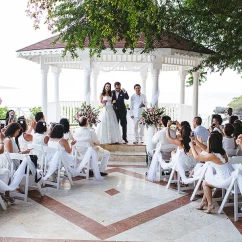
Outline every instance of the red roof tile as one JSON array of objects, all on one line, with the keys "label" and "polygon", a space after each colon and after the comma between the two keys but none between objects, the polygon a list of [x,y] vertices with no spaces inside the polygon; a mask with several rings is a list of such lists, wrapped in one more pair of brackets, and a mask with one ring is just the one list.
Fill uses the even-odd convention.
[{"label": "red roof tile", "polygon": [[[156,48],[171,48],[201,53],[206,54],[213,54],[214,52],[209,49],[208,49],[201,45],[195,44],[185,39],[174,34],[170,34],[170,35],[163,34],[160,39],[160,41],[155,41],[155,44],[154,42]],[[59,41],[54,45],[51,43],[56,39],[57,35],[52,37],[44,40],[34,44],[21,49],[17,50],[17,52],[26,51],[38,50],[51,49],[65,48],[66,45],[60,41]],[[139,48],[143,48],[144,46],[144,35],[142,35],[136,47]],[[123,48],[125,43],[124,39],[120,41],[115,44],[115,48]],[[88,47],[88,42],[86,42],[84,47]],[[107,47],[109,46],[107,42],[105,42],[105,46]]]}]

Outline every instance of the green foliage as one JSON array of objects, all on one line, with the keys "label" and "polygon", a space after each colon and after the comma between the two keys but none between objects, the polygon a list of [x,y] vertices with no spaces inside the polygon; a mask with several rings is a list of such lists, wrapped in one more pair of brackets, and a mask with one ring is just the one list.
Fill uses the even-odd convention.
[{"label": "green foliage", "polygon": [[228,106],[233,108],[234,112],[241,113],[242,113],[242,95],[238,97],[234,97],[230,103],[229,102]]},{"label": "green foliage", "polygon": [[[125,40],[125,45],[122,51],[125,52],[133,53],[140,36],[144,34],[144,47],[140,53],[151,53],[154,49],[157,42],[162,34],[174,33],[188,40],[192,43],[197,43],[196,47],[200,46],[204,46],[214,51],[214,54],[206,57],[193,71],[198,70],[204,71],[208,69],[222,73],[227,68],[231,68],[240,73],[242,70],[242,50],[241,46],[242,40],[242,0],[221,0],[217,1],[199,0],[165,0],[161,1],[153,0],[136,0],[136,1],[124,0],[29,0],[27,12],[30,17],[34,18],[34,24],[35,28],[39,27],[40,20],[42,15],[46,13],[46,18],[45,22],[52,31],[59,34],[55,42],[59,40],[66,43],[66,47],[65,52],[70,51],[73,57],[76,56],[76,48],[84,49],[84,46],[87,41],[91,56],[95,54],[99,55],[109,46],[114,53],[117,51],[114,46],[117,41]],[[188,85],[192,83],[193,79],[189,78]],[[205,80],[202,75],[200,79],[201,83]]]},{"label": "green foliage", "polygon": [[6,118],[6,114],[8,110],[8,107],[4,106],[6,107],[0,107],[0,119],[5,119]]},{"label": "green foliage", "polygon": [[36,113],[37,113],[42,111],[40,106],[36,107],[34,107],[29,109],[30,113],[30,118],[35,118]]}]

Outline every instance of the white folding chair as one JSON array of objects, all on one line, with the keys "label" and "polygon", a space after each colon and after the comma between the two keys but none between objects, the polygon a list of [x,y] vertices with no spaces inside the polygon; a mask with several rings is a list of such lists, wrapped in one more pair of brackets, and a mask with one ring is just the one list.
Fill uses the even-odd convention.
[{"label": "white folding chair", "polygon": [[[193,189],[196,186],[189,186],[181,187],[181,178],[179,172],[180,171],[177,171],[177,161],[176,161],[173,167],[166,187],[168,190],[171,184],[171,183],[175,183],[177,184],[177,188],[179,194],[181,191]],[[178,179],[173,179],[175,172],[177,172],[177,178]],[[190,168],[189,170],[185,170],[185,172],[191,171]]]},{"label": "white folding chair", "polygon": [[7,209],[6,205],[1,196],[0,197],[0,204],[3,210],[7,210]]},{"label": "white folding chair", "polygon": [[[173,152],[177,147],[177,146],[172,144],[169,144],[165,145],[161,145],[160,148],[159,148],[162,153],[162,157],[163,160],[169,162],[170,160],[172,150]],[[160,165],[159,167],[160,171],[160,180],[162,180],[164,178],[169,178],[170,176],[170,174],[166,174],[166,173],[170,173],[172,169],[170,168],[163,169]],[[166,154],[171,154],[168,157],[164,157],[164,155],[163,154],[168,155]]]},{"label": "white folding chair", "polygon": [[[75,168],[77,165],[77,161],[79,160],[80,162],[83,158],[87,150],[90,146],[90,143],[86,141],[77,141],[75,145],[71,146],[73,147],[73,149],[75,160]],[[90,160],[89,160],[86,166],[86,170],[85,174],[84,171],[80,172],[80,175],[86,177],[86,179],[89,179],[90,162]]]},{"label": "white folding chair", "polygon": [[[242,166],[240,165],[241,167],[236,169],[232,174],[232,180],[228,188],[221,204],[218,211],[219,215],[222,212],[224,207],[233,206],[234,206],[234,221],[238,221],[238,217],[242,217],[242,212],[238,213],[238,208],[239,204],[241,207],[242,203],[242,202],[238,202],[238,195],[239,191],[238,186],[238,177],[241,176],[242,176]],[[233,203],[229,203],[228,201],[230,197],[231,194],[233,194]]]},{"label": "white folding chair", "polygon": [[[29,176],[30,170],[32,174],[35,175],[36,171],[36,169],[32,163],[32,162],[28,155],[15,153],[11,153],[5,152],[6,156],[12,164],[11,167],[12,170],[13,168],[13,160],[22,160],[22,162],[25,158],[27,161],[27,163],[26,168],[27,166],[26,172],[27,173],[22,176],[25,178],[25,182],[24,193],[14,192],[16,191],[11,192],[11,196],[21,198],[23,198],[25,202],[27,202],[29,185]],[[44,195],[42,191],[41,186],[39,183],[36,183],[36,186],[30,186],[38,189],[42,197]],[[14,171],[13,171],[10,173],[12,174],[11,179],[12,182],[13,180]]]},{"label": "white folding chair", "polygon": [[40,168],[43,172],[44,168],[44,162],[45,156],[44,149],[42,145],[38,144],[30,143],[32,144],[28,144],[28,148],[31,149],[32,149],[31,152],[31,154],[37,155],[38,159],[38,163],[40,166]]},{"label": "white folding chair", "polygon": [[[59,154],[58,158],[57,165],[54,172],[55,172],[57,168],[57,179],[53,181],[46,180],[45,179],[43,183],[46,184],[54,186],[55,186],[58,190],[60,186],[61,168],[64,167],[66,173],[71,185],[74,185],[71,175],[69,171],[66,163],[64,159],[63,160],[62,152],[57,149],[51,148],[47,146],[43,146],[44,154],[45,152],[44,167],[44,175],[47,175],[48,171],[48,163],[52,160],[56,153],[56,152],[60,152],[57,154]],[[51,159],[47,156],[50,156],[50,154],[52,154],[52,158]],[[51,176],[53,174],[52,172]]]},{"label": "white folding chair", "polygon": [[237,150],[238,149],[225,149],[225,151],[228,157],[231,157],[236,156]]},{"label": "white folding chair", "polygon": [[233,156],[229,158],[229,163],[232,164],[242,164],[242,156]]}]

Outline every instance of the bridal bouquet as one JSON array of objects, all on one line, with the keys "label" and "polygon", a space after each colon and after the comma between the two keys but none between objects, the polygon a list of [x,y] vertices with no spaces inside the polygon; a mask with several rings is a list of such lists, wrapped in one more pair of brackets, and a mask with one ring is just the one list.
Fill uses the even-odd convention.
[{"label": "bridal bouquet", "polygon": [[165,112],[165,108],[163,107],[160,108],[156,106],[149,108],[147,108],[143,109],[143,111],[141,115],[142,116],[140,120],[140,124],[142,124],[146,125],[147,128],[151,126],[153,126],[158,127],[160,124],[160,120],[162,116]]},{"label": "bridal bouquet", "polygon": [[98,126],[96,125],[101,121],[98,118],[98,117],[100,110],[95,108],[90,105],[92,104],[88,104],[85,102],[83,102],[80,108],[80,109],[77,110],[76,119],[77,120],[82,116],[83,116],[87,117],[90,127],[94,126]]}]

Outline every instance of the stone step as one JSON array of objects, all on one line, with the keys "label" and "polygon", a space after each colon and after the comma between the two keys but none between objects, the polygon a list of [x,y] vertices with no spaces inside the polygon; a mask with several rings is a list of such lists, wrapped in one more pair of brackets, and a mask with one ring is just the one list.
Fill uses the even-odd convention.
[{"label": "stone step", "polygon": [[145,145],[141,145],[125,144],[104,144],[106,145],[101,145],[102,148],[107,150],[111,152],[119,151],[124,152],[145,152],[146,145],[145,147]]},{"label": "stone step", "polygon": [[146,156],[144,155],[138,155],[140,156],[134,155],[120,155],[112,154],[111,152],[110,159],[108,160],[115,162],[144,162],[145,164],[146,160]]}]

